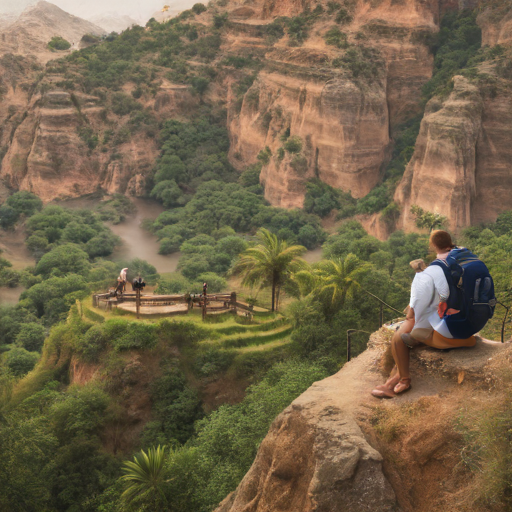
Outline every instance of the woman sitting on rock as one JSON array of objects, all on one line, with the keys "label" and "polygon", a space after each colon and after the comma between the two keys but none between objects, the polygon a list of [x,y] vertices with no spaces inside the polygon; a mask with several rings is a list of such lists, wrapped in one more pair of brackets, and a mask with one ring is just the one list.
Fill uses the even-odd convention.
[{"label": "woman sitting on rock", "polygon": [[[391,343],[391,350],[395,364],[390,377],[384,385],[378,386],[372,391],[372,395],[379,398],[391,398],[397,394],[407,391],[411,386],[411,379],[409,371],[409,350],[414,347],[423,344],[439,349],[475,346],[476,340],[474,336],[464,339],[454,339],[448,332],[444,331],[445,336],[433,329],[440,324],[440,316],[444,316],[446,308],[442,306],[449,299],[450,289],[442,267],[435,265],[426,266],[422,260],[411,261],[411,267],[417,272],[412,284],[410,304],[407,310],[406,319],[394,334]],[[445,231],[439,230],[432,233],[430,239],[430,246],[437,254],[437,260],[445,260],[454,248],[450,234]],[[457,314],[458,310],[448,310],[445,314]]]}]

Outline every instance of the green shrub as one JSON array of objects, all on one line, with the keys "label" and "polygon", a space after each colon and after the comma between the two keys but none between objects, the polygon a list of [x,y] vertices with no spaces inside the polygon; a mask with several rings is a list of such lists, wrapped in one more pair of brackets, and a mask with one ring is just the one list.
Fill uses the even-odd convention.
[{"label": "green shrub", "polygon": [[344,24],[350,23],[351,22],[353,18],[345,8],[340,8],[337,14],[335,19],[337,23]]},{"label": "green shrub", "polygon": [[13,347],[4,355],[4,364],[12,373],[15,377],[21,377],[31,371],[39,360],[40,354],[36,352],[30,352],[21,347]]},{"label": "green shrub", "polygon": [[159,282],[155,293],[162,294],[179,294],[186,293],[191,291],[191,283],[182,275],[178,273],[174,273],[170,278],[162,279]]},{"label": "green shrub", "polygon": [[269,42],[274,42],[284,37],[285,33],[284,26],[285,28],[285,19],[281,18],[278,18],[273,21],[265,26],[265,34],[269,40]]},{"label": "green shrub", "polygon": [[40,323],[31,322],[22,325],[20,330],[16,338],[16,343],[25,349],[30,352],[41,352],[45,338],[45,329]]},{"label": "green shrub", "polygon": [[385,66],[384,61],[377,49],[364,46],[356,46],[348,49],[342,58],[332,62],[336,65],[340,65],[349,71],[354,79],[364,80],[371,83],[376,80],[380,79]]},{"label": "green shrub", "polygon": [[20,191],[15,193],[7,199],[6,204],[14,209],[19,215],[23,214],[28,217],[32,216],[34,214],[39,211],[43,208],[43,204],[40,198],[34,194],[26,191]]},{"label": "green shrub", "polygon": [[194,364],[196,371],[200,376],[209,377],[223,373],[227,371],[231,365],[236,355],[235,351],[223,350],[212,349],[202,352],[195,359]]},{"label": "green shrub", "polygon": [[339,30],[337,27],[333,27],[326,32],[325,36],[325,40],[327,44],[334,46],[338,48],[348,48],[347,35]]},{"label": "green shrub", "polygon": [[223,278],[213,272],[206,272],[199,275],[196,282],[193,283],[192,287],[192,291],[196,291],[200,292],[205,281],[208,285],[208,293],[218,293],[227,290],[227,281]]},{"label": "green shrub", "polygon": [[169,344],[174,344],[178,346],[192,345],[193,344],[204,339],[210,335],[210,331],[206,328],[200,327],[190,322],[182,321],[163,320],[158,325],[157,330],[159,338],[163,341]]},{"label": "green shrub", "polygon": [[243,187],[248,188],[255,187],[259,187],[260,185],[261,164],[255,164],[248,167],[240,176],[238,181]]},{"label": "green shrub", "polygon": [[[156,328],[154,325],[135,322],[129,323],[128,324],[124,333],[118,337],[110,337],[109,340],[118,351],[134,349],[150,349],[155,347],[158,341],[156,334]],[[109,323],[106,321],[105,326]]]},{"label": "green shrub", "polygon": [[198,15],[206,11],[207,9],[207,7],[203,4],[201,3],[197,3],[193,5],[192,10],[196,15]]},{"label": "green shrub", "polygon": [[49,415],[54,426],[55,432],[58,438],[63,444],[67,442],[74,441],[78,438],[86,438],[94,434],[98,433],[100,428],[105,424],[107,417],[105,413],[110,402],[109,396],[95,384],[89,384],[85,386],[74,385],[70,387],[67,392],[60,397],[50,408]]},{"label": "green shrub", "polygon": [[159,420],[159,426],[167,441],[171,440],[180,443],[186,443],[194,432],[194,423],[204,416],[198,392],[187,384],[186,376],[176,368],[164,369],[163,376],[154,381],[151,387],[151,395],[153,403],[153,416]]},{"label": "green shrub", "polygon": [[84,251],[74,244],[66,244],[58,246],[48,253],[42,256],[42,257],[36,266],[35,275],[41,274],[45,279],[51,275],[60,276],[71,273],[86,275],[91,267],[88,254]]},{"label": "green shrub", "polygon": [[4,205],[0,206],[0,226],[5,229],[11,228],[18,221],[19,217],[19,213],[15,209],[5,203]]},{"label": "green shrub", "polygon": [[2,268],[0,271],[0,287],[7,287],[14,288],[18,286],[20,282],[20,272],[17,271],[10,268]]},{"label": "green shrub", "polygon": [[358,201],[357,206],[357,212],[363,214],[370,214],[378,212],[384,209],[391,203],[392,199],[389,188],[384,184],[374,188],[372,191],[363,198]]},{"label": "green shrub", "polygon": [[228,13],[218,13],[220,14],[215,14],[213,18],[214,26],[217,30],[223,27],[228,20]]},{"label": "green shrub", "polygon": [[257,157],[257,158],[263,165],[267,165],[270,161],[271,155],[272,157],[272,152],[268,146],[265,149],[260,151]]},{"label": "green shrub", "polygon": [[49,41],[48,46],[48,48],[53,51],[62,51],[67,50],[71,48],[71,44],[66,40],[60,36],[55,36]]},{"label": "green shrub", "polygon": [[286,141],[284,145],[284,149],[288,152],[293,154],[300,153],[302,150],[303,144],[301,138],[297,136],[292,136],[294,137],[291,137]]},{"label": "green shrub", "polygon": [[124,116],[136,111],[143,109],[142,105],[133,98],[123,93],[119,93],[115,93],[112,97],[112,111],[116,114],[120,116]]},{"label": "green shrub", "polygon": [[287,21],[287,25],[288,33],[291,42],[295,44],[301,44],[308,39],[309,35],[309,27],[308,21],[305,17],[301,16],[296,16],[298,17],[291,18]]},{"label": "green shrub", "polygon": [[470,60],[476,56],[481,46],[482,37],[481,29],[476,22],[477,11],[464,10],[460,11],[451,11],[445,14],[441,19],[439,32],[435,36],[430,45],[434,56],[434,65],[433,76],[424,86],[422,91],[425,101],[438,94],[445,95],[451,91],[453,84],[451,79],[469,64],[470,66],[476,64]]},{"label": "green shrub", "polygon": [[76,351],[82,358],[84,360],[88,362],[97,362],[100,354],[106,347],[107,343],[107,338],[100,325],[93,325],[84,335],[75,339],[74,347]]}]

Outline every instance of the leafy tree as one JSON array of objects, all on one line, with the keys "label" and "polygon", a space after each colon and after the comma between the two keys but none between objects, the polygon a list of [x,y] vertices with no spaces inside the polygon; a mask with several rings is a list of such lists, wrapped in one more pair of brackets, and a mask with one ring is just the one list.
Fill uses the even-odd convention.
[{"label": "leafy tree", "polygon": [[35,285],[23,292],[20,299],[20,303],[34,312],[40,318],[46,316],[48,320],[53,313],[52,323],[61,318],[60,315],[66,315],[71,305],[75,303],[77,297],[74,295],[76,292],[87,293],[87,283],[83,277],[75,274],[69,274],[64,277],[52,277],[40,283]]},{"label": "leafy tree", "polygon": [[0,206],[0,226],[5,229],[12,227],[16,223],[19,218],[19,213],[15,209],[5,203],[4,205]]},{"label": "leafy tree", "polygon": [[170,180],[164,180],[159,182],[153,189],[150,195],[161,201],[165,208],[170,208],[183,206],[184,202],[183,197],[183,193],[179,187],[174,179]]},{"label": "leafy tree", "polygon": [[418,228],[427,228],[430,232],[447,224],[448,219],[444,216],[438,213],[432,212],[427,211],[420,207],[416,205],[411,205],[410,211],[415,217],[415,223]]},{"label": "leafy tree", "polygon": [[325,40],[327,44],[334,46],[338,48],[345,48],[349,47],[346,34],[340,31],[338,27],[333,27],[327,31],[325,35]]},{"label": "leafy tree", "polygon": [[191,285],[190,281],[181,274],[177,273],[168,278],[161,279],[158,284],[156,292],[159,294],[174,294],[185,293],[191,291]]},{"label": "leafy tree", "polygon": [[39,359],[39,354],[36,352],[30,352],[21,347],[14,347],[9,350],[5,356],[4,363],[7,368],[17,377],[21,377],[33,369]]},{"label": "leafy tree", "polygon": [[201,291],[203,282],[208,282],[208,293],[218,293],[226,290],[227,286],[227,280],[213,272],[206,272],[199,275],[196,282],[193,283],[192,288],[195,291]]},{"label": "leafy tree", "polygon": [[280,240],[273,234],[265,228],[261,228],[256,235],[261,243],[246,250],[241,256],[235,267],[235,272],[243,274],[242,284],[252,286],[258,284],[272,287],[272,311],[278,310],[279,294],[281,288],[290,277],[292,273],[301,269],[305,263],[300,257],[307,249],[302,246],[288,246],[287,242]]},{"label": "leafy tree", "polygon": [[55,248],[50,252],[42,256],[36,267],[36,275],[40,274],[46,278],[52,275],[60,276],[72,273],[86,276],[91,267],[88,254],[84,251],[74,244],[64,244]]},{"label": "leafy tree", "polygon": [[206,11],[207,9],[207,7],[203,4],[201,3],[197,3],[193,5],[192,10],[196,15],[198,15]]},{"label": "leafy tree", "polygon": [[301,138],[297,136],[293,136],[288,139],[283,146],[286,151],[293,154],[300,153],[302,149],[302,142]]},{"label": "leafy tree", "polygon": [[25,191],[20,191],[15,193],[7,199],[6,204],[14,209],[19,215],[23,214],[29,217],[38,211],[42,210],[43,204],[41,199],[32,193]]},{"label": "leafy tree", "polygon": [[45,332],[44,328],[40,323],[31,322],[22,325],[20,330],[16,338],[16,343],[30,352],[41,352],[45,338]]},{"label": "leafy tree", "polygon": [[94,236],[87,241],[84,248],[90,258],[105,257],[111,255],[117,245],[118,246],[120,243],[120,238],[109,231],[105,231],[95,236]]}]

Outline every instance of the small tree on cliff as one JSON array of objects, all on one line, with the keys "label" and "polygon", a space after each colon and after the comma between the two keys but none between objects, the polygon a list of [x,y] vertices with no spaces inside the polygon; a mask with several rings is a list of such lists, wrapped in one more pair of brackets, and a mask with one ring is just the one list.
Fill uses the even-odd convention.
[{"label": "small tree on cliff", "polygon": [[446,226],[448,220],[447,217],[440,215],[442,214],[427,211],[417,205],[412,205],[410,209],[411,214],[415,215],[415,223],[418,228],[426,228],[430,230],[428,231],[433,231],[434,229]]},{"label": "small tree on cliff", "polygon": [[292,273],[300,271],[307,263],[299,257],[306,252],[306,248],[299,245],[289,246],[286,241],[281,240],[265,228],[261,228],[256,235],[261,243],[244,251],[234,268],[235,273],[244,275],[242,282],[243,285],[253,286],[257,284],[272,287],[272,311],[276,311],[278,307],[280,289]]}]

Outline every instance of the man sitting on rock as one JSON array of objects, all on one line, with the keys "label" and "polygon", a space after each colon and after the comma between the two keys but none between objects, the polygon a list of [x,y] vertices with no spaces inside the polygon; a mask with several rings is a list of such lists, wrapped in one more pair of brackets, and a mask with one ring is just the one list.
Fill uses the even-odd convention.
[{"label": "man sitting on rock", "polygon": [[[440,266],[432,265],[426,268],[423,260],[415,260],[410,264],[417,273],[412,283],[410,305],[407,311],[406,319],[394,334],[391,343],[392,354],[395,364],[390,377],[384,385],[378,386],[372,391],[372,395],[379,398],[390,398],[409,389],[411,385],[411,380],[409,370],[409,350],[418,345],[423,344],[440,349],[475,346],[476,340],[474,336],[464,339],[457,339],[444,336],[435,330],[440,324],[440,316],[458,313],[457,309],[446,311],[446,302],[450,295],[450,288],[444,272]],[[438,230],[432,233],[430,239],[430,246],[436,252],[438,260],[445,260],[454,248],[451,237],[446,231]]]}]

